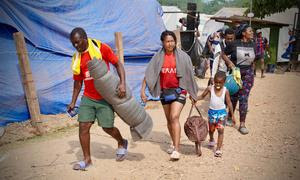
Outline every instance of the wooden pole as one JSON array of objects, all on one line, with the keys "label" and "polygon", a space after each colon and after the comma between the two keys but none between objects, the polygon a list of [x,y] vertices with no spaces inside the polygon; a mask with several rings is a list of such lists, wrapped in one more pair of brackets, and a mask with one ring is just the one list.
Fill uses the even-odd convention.
[{"label": "wooden pole", "polygon": [[122,34],[121,32],[115,32],[115,42],[117,53],[118,58],[123,65],[124,63],[124,51],[123,47]]},{"label": "wooden pole", "polygon": [[175,30],[173,31],[175,34],[177,41],[177,46],[176,44],[177,48],[181,49],[181,42],[180,29]]},{"label": "wooden pole", "polygon": [[21,74],[23,85],[30,114],[30,122],[32,126],[36,129],[36,134],[40,135],[42,134],[41,127],[40,128],[38,124],[40,121],[40,109],[36,91],[34,82],[30,65],[29,60],[28,54],[23,34],[21,32],[17,32],[13,34],[13,35],[16,46]]}]

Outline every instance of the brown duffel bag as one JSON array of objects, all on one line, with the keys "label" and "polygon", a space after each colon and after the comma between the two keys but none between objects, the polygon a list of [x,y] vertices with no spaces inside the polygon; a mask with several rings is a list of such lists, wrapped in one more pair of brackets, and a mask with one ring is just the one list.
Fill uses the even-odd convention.
[{"label": "brown duffel bag", "polygon": [[[186,135],[190,141],[195,142],[196,152],[200,157],[202,155],[201,148],[201,142],[205,140],[207,136],[208,132],[208,125],[206,121],[207,120],[204,120],[200,112],[200,111],[196,105],[192,105],[189,115],[184,125],[184,131]],[[200,116],[192,116],[191,118],[192,111],[194,107],[195,107],[198,112]]]}]

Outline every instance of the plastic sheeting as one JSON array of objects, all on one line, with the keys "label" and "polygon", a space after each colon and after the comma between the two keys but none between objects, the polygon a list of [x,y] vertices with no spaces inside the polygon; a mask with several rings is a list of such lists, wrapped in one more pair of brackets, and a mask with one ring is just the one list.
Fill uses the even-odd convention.
[{"label": "plastic sheeting", "polygon": [[87,32],[88,36],[99,39],[115,48],[114,32],[122,32],[123,37],[124,51],[125,55],[150,54],[159,48],[160,44],[160,34],[165,28],[161,17],[163,13],[160,4],[155,0],[132,0],[128,1],[112,0],[82,0],[78,1],[60,0],[3,0],[0,4],[0,23],[8,24],[20,31],[23,32],[25,37],[37,47],[55,52],[72,55],[74,50],[69,41],[69,33],[75,27],[83,27]]},{"label": "plastic sheeting", "polygon": [[[65,111],[66,105],[70,102],[72,93],[72,76],[70,68],[70,56],[67,56],[37,49],[30,42],[26,41],[28,53],[38,96],[40,103],[41,113],[46,114],[56,114]],[[1,91],[0,96],[0,126],[6,125],[8,123],[22,121],[29,118],[29,114],[23,90],[18,61],[15,48],[15,44],[11,34],[17,30],[7,26],[2,25],[0,29],[0,50],[1,48],[0,59],[1,64],[0,69],[0,87]]]},{"label": "plastic sheeting", "polygon": [[[26,43],[29,57],[42,114],[55,114],[65,112],[67,104],[69,104],[71,100],[73,85],[72,75],[70,67],[71,61],[70,55],[74,52],[68,38],[70,29],[79,26],[85,28],[89,36],[97,38],[113,47],[114,47],[114,37],[113,32],[120,31],[123,33],[123,41],[125,49],[125,67],[127,84],[131,89],[138,100],[139,98],[139,91],[146,66],[151,56],[161,45],[159,35],[165,29],[162,23],[160,7],[157,2],[148,0],[142,1],[138,0],[134,1],[120,1],[116,0],[106,1],[84,1],[68,3],[69,1],[23,1],[11,1],[3,1],[0,5],[0,90],[0,126],[4,126],[9,123],[23,121],[30,118],[23,90],[15,45],[12,34],[18,30],[23,32],[26,38]],[[77,102],[79,103],[80,97]]]}]

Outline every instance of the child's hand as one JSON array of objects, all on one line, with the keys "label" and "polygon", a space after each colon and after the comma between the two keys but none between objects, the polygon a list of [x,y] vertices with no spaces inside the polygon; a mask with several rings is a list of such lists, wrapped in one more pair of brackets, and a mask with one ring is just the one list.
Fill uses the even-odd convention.
[{"label": "child's hand", "polygon": [[234,116],[232,116],[232,120],[233,126],[236,125],[236,120]]}]

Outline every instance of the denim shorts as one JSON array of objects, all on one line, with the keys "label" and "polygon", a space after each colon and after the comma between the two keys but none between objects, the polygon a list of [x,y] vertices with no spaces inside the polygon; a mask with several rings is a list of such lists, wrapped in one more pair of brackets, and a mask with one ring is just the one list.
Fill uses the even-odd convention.
[{"label": "denim shorts", "polygon": [[177,102],[181,103],[181,104],[185,105],[186,101],[186,95],[184,94],[180,94],[175,100],[169,101],[166,102],[162,97],[161,100],[162,105],[170,104],[176,101]]}]

